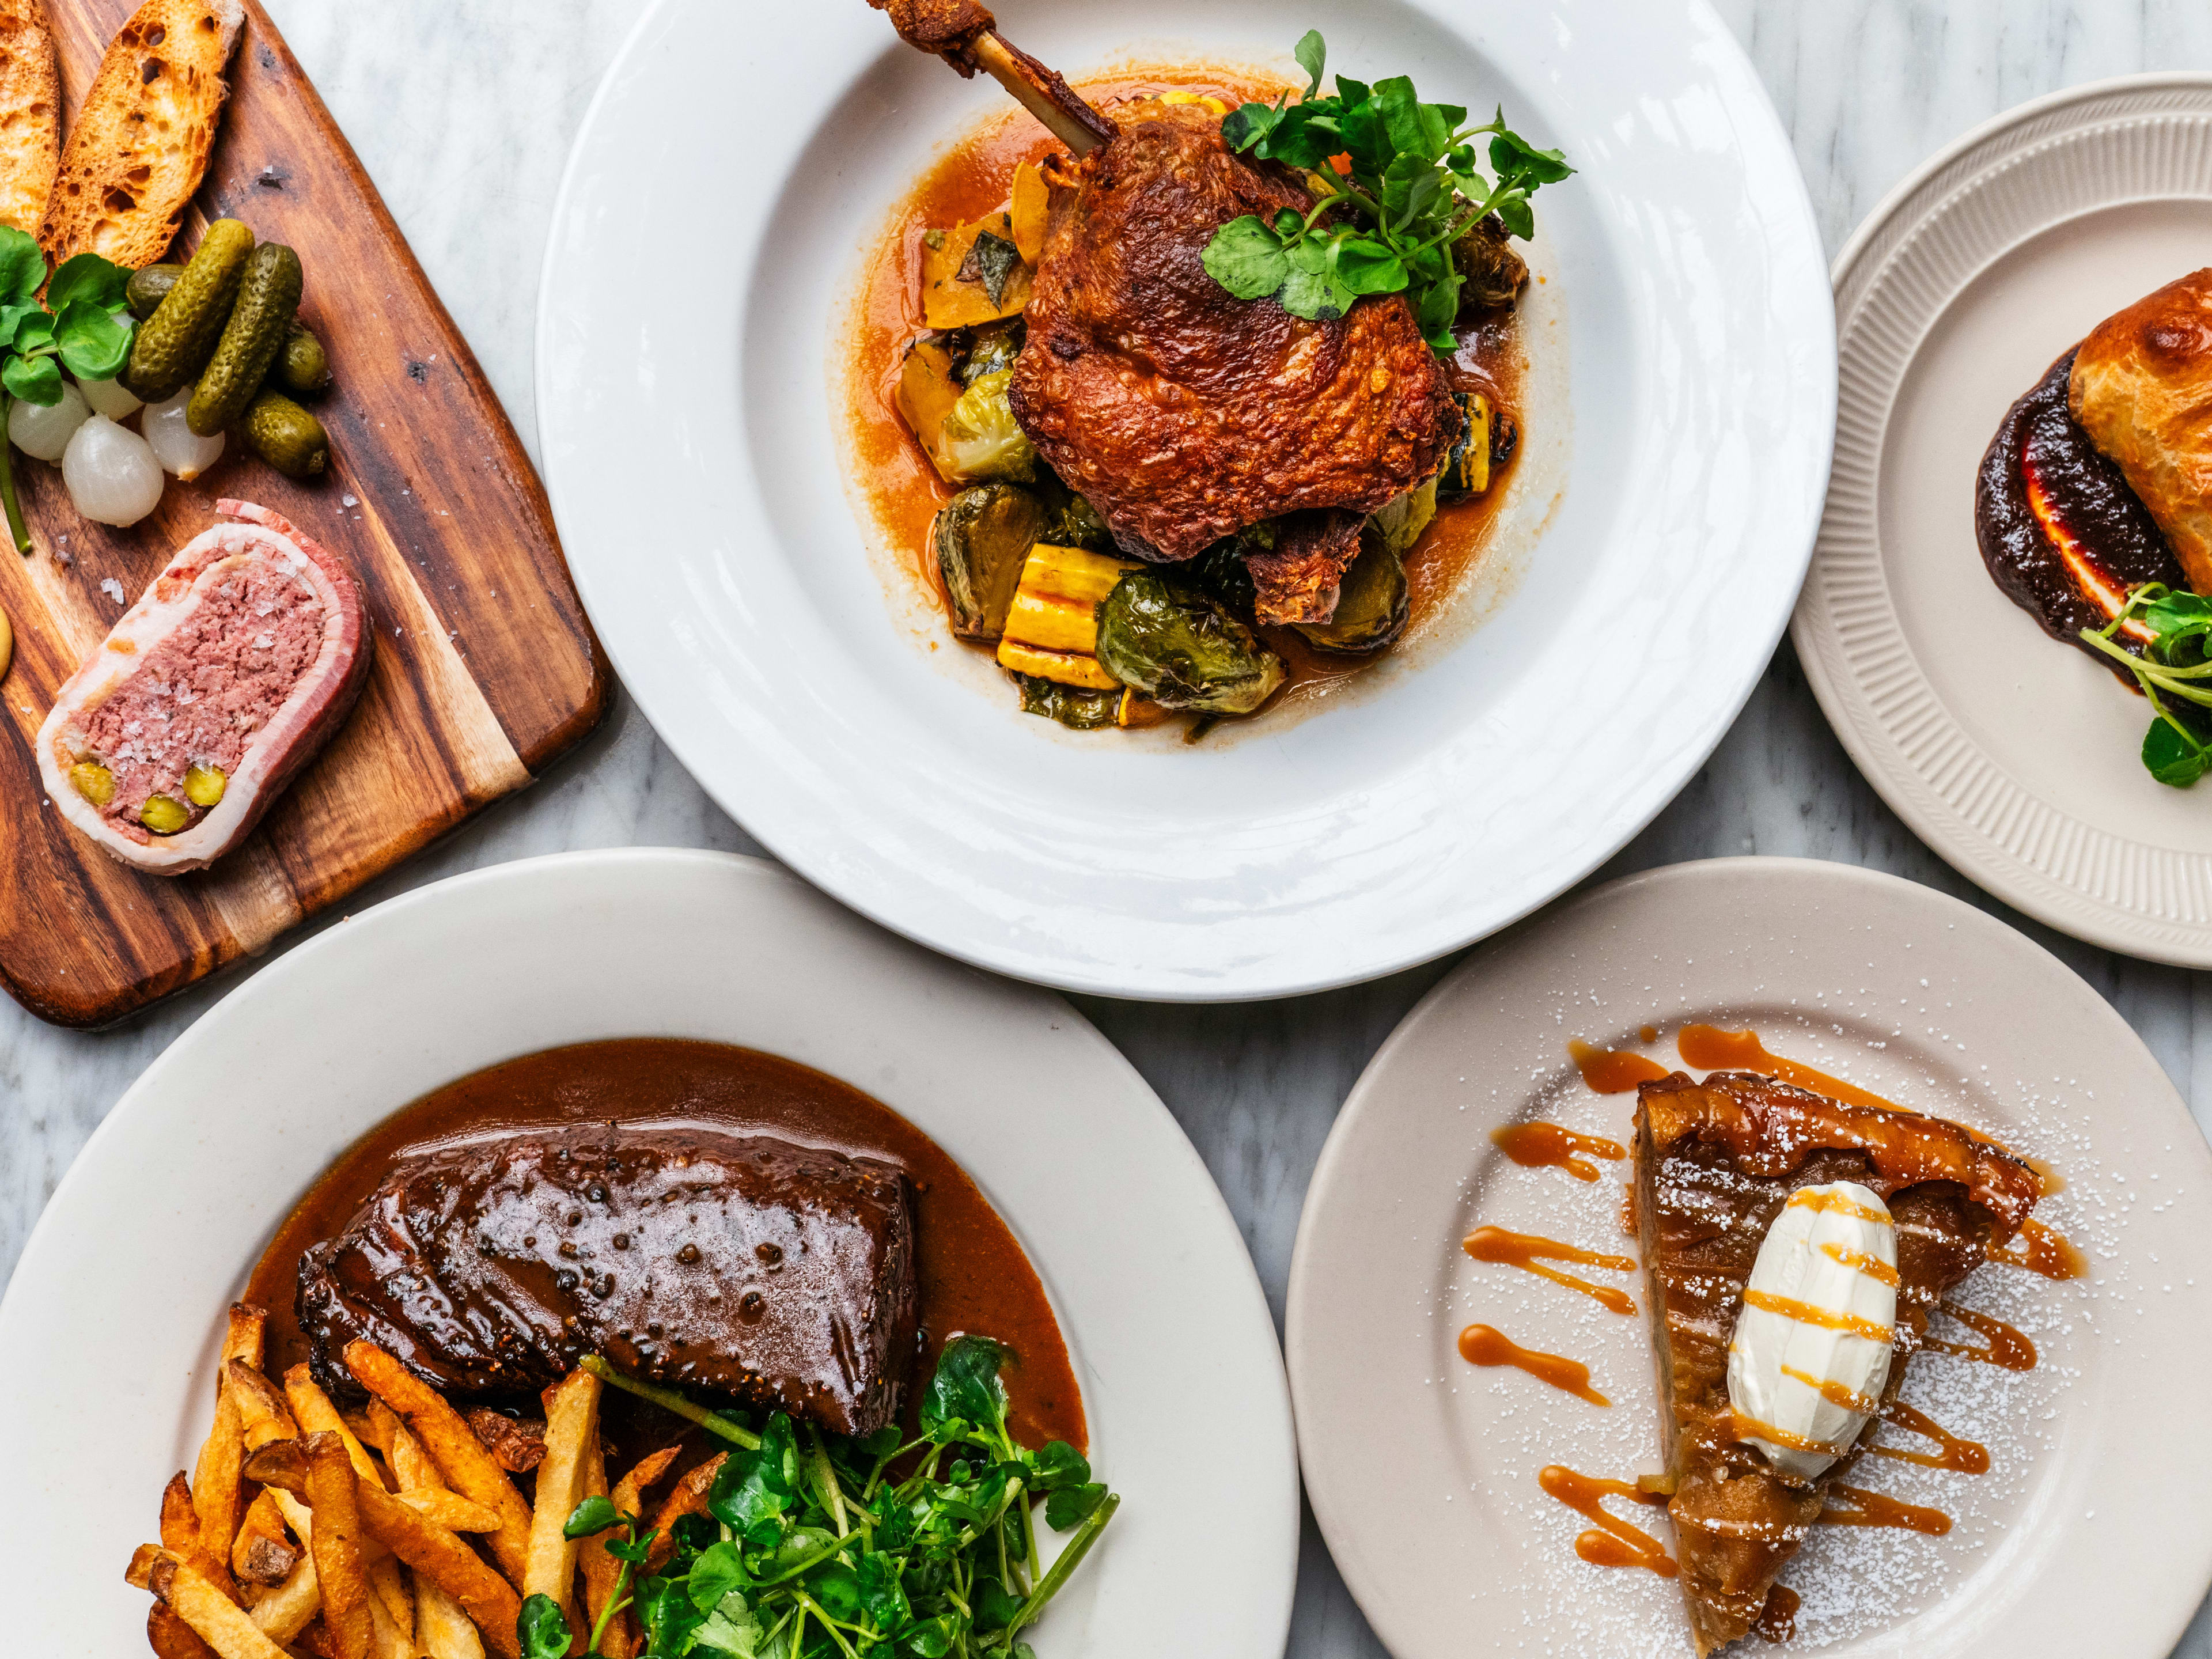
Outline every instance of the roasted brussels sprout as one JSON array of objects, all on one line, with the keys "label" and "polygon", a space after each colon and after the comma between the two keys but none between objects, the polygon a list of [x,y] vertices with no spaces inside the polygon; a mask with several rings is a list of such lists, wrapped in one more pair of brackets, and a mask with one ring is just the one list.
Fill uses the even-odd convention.
[{"label": "roasted brussels sprout", "polygon": [[1085,496],[1063,487],[1066,501],[1053,520],[1052,538],[1059,544],[1079,547],[1095,551],[1110,550],[1115,544],[1112,533],[1104,519]]},{"label": "roasted brussels sprout", "polygon": [[1251,618],[1256,604],[1256,587],[1246,561],[1253,547],[1241,536],[1231,536],[1217,542],[1185,567],[1193,583],[1240,618]]},{"label": "roasted brussels sprout", "polygon": [[1462,392],[1453,394],[1462,415],[1462,428],[1448,456],[1446,464],[1437,482],[1437,499],[1449,501],[1483,493],[1488,488],[1491,451],[1491,404],[1482,394]]},{"label": "roasted brussels sprout", "polygon": [[1527,264],[1510,246],[1510,234],[1497,215],[1488,215],[1461,234],[1451,245],[1454,263],[1463,280],[1459,296],[1459,315],[1463,321],[1480,311],[1512,303],[1528,280]]},{"label": "roasted brussels sprout", "polygon": [[1000,481],[1030,482],[1036,475],[1037,453],[1015,420],[1006,394],[1012,370],[1002,369],[980,375],[963,392],[942,421],[937,463],[950,481],[963,483]]},{"label": "roasted brussels sprout", "polygon": [[964,386],[988,374],[1012,369],[1023,345],[1024,325],[1018,318],[978,326],[970,332],[964,356],[959,363],[958,376]]},{"label": "roasted brussels sprout", "polygon": [[1372,515],[1370,522],[1393,556],[1402,559],[1435,516],[1438,480],[1433,477],[1390,501]]},{"label": "roasted brussels sprout", "polygon": [[948,601],[948,611],[952,632],[963,638],[991,642],[1000,639],[1028,553],[1044,529],[1047,514],[1035,495],[1016,485],[989,484],[964,489],[939,514],[931,528],[932,547]]},{"label": "roasted brussels sprout", "polygon": [[1284,662],[1228,611],[1200,591],[1171,584],[1155,572],[1139,569],[1122,576],[1099,607],[1097,649],[1099,661],[1115,678],[1170,708],[1227,715],[1252,714],[1284,682]]},{"label": "roasted brussels sprout", "polygon": [[1114,725],[1125,693],[1121,690],[1100,690],[1070,686],[1034,675],[1017,673],[1023,712],[1040,715],[1074,730],[1091,730]]},{"label": "roasted brussels sprout", "polygon": [[1327,623],[1294,625],[1312,644],[1329,651],[1349,653],[1373,653],[1392,643],[1404,629],[1410,611],[1409,586],[1401,556],[1372,521],[1363,530],[1361,551],[1344,574],[1334,612]]}]

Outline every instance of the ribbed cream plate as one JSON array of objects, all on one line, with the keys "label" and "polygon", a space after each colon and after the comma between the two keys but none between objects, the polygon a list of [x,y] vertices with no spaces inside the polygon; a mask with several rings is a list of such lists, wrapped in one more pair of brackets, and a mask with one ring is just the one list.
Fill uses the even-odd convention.
[{"label": "ribbed cream plate", "polygon": [[2098,320],[2212,258],[2212,76],[2156,75],[2098,83],[2026,105],[1957,143],[1902,185],[1855,234],[1834,265],[1841,365],[1837,450],[1820,534],[1791,631],[1815,694],[1850,757],[1887,802],[1943,859],[1992,894],[2055,927],[2107,949],[2191,967],[2212,966],[2212,789],[2172,790],[2153,781],[2136,758],[2149,710],[2084,656],[2049,640],[1987,577],[1973,537],[1975,468],[2005,410]]}]

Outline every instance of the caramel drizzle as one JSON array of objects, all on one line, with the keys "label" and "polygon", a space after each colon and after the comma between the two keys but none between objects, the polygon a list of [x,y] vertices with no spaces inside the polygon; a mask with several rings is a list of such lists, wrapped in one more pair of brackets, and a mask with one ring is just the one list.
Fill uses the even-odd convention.
[{"label": "caramel drizzle", "polygon": [[1844,1267],[1863,1273],[1881,1284],[1895,1288],[1900,1282],[1898,1269],[1890,1264],[1865,1253],[1847,1249],[1838,1243],[1828,1241],[1820,1245],[1822,1252]]},{"label": "caramel drizzle", "polygon": [[1847,1509],[1824,1509],[1818,1520],[1820,1525],[1905,1529],[1936,1537],[1949,1532],[1952,1518],[1941,1510],[1907,1504],[1862,1488],[1839,1484],[1830,1486],[1828,1497],[1846,1499],[1853,1507]]},{"label": "caramel drizzle", "polygon": [[2021,1269],[2053,1280],[2063,1281],[2086,1278],[2089,1266],[2079,1249],[2060,1234],[2031,1217],[2022,1222],[2020,1231],[2004,1249],[1990,1251],[1988,1258],[1990,1261]]},{"label": "caramel drizzle", "polygon": [[1559,1167],[1578,1180],[1594,1183],[1600,1173],[1584,1155],[1615,1162],[1626,1157],[1626,1148],[1607,1138],[1580,1133],[1550,1122],[1534,1121],[1508,1126],[1493,1131],[1491,1138],[1508,1158],[1518,1165],[1533,1168]]},{"label": "caramel drizzle", "polygon": [[1857,1316],[1834,1312],[1803,1301],[1757,1290],[1747,1290],[1744,1295],[1745,1305],[1778,1315],[1792,1321],[1828,1329],[1842,1331],[1871,1340],[1887,1344],[1892,1340],[1893,1330],[1887,1326]]},{"label": "caramel drizzle", "polygon": [[1695,1024],[1684,1027],[1677,1037],[1677,1049],[1685,1064],[1698,1070],[1747,1070],[1762,1073],[1836,1100],[1877,1109],[1909,1114],[1909,1109],[1814,1068],[1770,1054],[1754,1030],[1731,1032],[1707,1024]]},{"label": "caramel drizzle", "polygon": [[1759,1438],[1792,1450],[1835,1457],[1841,1455],[1848,1447],[1802,1437],[1737,1412],[1732,1413],[1736,1437],[1740,1439]]},{"label": "caramel drizzle", "polygon": [[2039,1358],[2035,1346],[2026,1334],[2007,1323],[1975,1310],[1943,1302],[1940,1309],[1985,1339],[1989,1346],[1981,1347],[1930,1338],[1923,1343],[1926,1350],[1976,1362],[1991,1364],[2008,1370],[2022,1372],[2034,1369]]},{"label": "caramel drizzle", "polygon": [[1917,1452],[1870,1444],[1866,1449],[1874,1455],[1960,1474],[1982,1474],[1990,1468],[1990,1456],[1985,1446],[1954,1435],[1917,1409],[1894,1399],[1881,1408],[1883,1420],[1936,1443],[1942,1449],[1933,1452]]},{"label": "caramel drizzle", "polygon": [[1794,1618],[1801,1605],[1801,1598],[1794,1590],[1778,1583],[1771,1587],[1761,1613],[1753,1628],[1758,1637],[1771,1644],[1790,1642],[1795,1635]]},{"label": "caramel drizzle", "polygon": [[1539,1486],[1548,1495],[1570,1507],[1594,1525],[1576,1538],[1576,1553],[1584,1563],[1606,1567],[1642,1567],[1667,1578],[1677,1576],[1680,1568],[1658,1540],[1604,1510],[1601,1501],[1607,1496],[1626,1497],[1644,1504],[1664,1505],[1665,1496],[1644,1492],[1632,1483],[1582,1474],[1562,1466],[1551,1465],[1540,1471]]},{"label": "caramel drizzle", "polygon": [[1797,1188],[1789,1199],[1787,1207],[1803,1207],[1820,1212],[1842,1213],[1870,1222],[1889,1224],[1893,1219],[1887,1211],[1862,1204],[1844,1193],[1808,1187]]},{"label": "caramel drizzle", "polygon": [[1569,1053],[1586,1085],[1595,1092],[1607,1094],[1632,1091],[1644,1082],[1658,1080],[1668,1075],[1668,1068],[1648,1058],[1628,1051],[1611,1051],[1576,1038],[1569,1042]]},{"label": "caramel drizzle", "polygon": [[1610,1401],[1590,1387],[1589,1366],[1571,1358],[1522,1347],[1491,1326],[1479,1323],[1464,1328],[1458,1339],[1458,1350],[1463,1360],[1481,1367],[1511,1366],[1600,1407],[1609,1407]]},{"label": "caramel drizzle", "polygon": [[1800,1382],[1815,1389],[1830,1403],[1863,1416],[1873,1416],[1881,1403],[1872,1397],[1859,1393],[1832,1379],[1820,1376],[1784,1364],[1779,1368],[1781,1375]]},{"label": "caramel drizzle", "polygon": [[1585,1280],[1542,1265],[1544,1261],[1561,1261],[1598,1267],[1614,1271],[1633,1271],[1637,1264],[1628,1258],[1591,1252],[1559,1242],[1486,1225],[1468,1235],[1462,1243],[1466,1253],[1477,1261],[1517,1267],[1591,1297],[1612,1311],[1627,1316],[1636,1313],[1635,1304],[1626,1292]]}]

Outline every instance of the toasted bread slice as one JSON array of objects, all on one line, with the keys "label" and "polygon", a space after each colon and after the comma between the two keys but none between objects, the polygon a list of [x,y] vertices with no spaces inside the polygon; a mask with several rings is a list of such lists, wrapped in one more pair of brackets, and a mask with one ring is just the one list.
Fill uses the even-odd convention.
[{"label": "toasted bread slice", "polygon": [[207,166],[228,86],[223,74],[245,19],[241,0],[146,0],[112,41],[72,126],[40,235],[46,252],[57,264],[75,253],[91,251],[133,269],[159,260],[169,246]]},{"label": "toasted bread slice", "polygon": [[54,44],[43,0],[0,0],[0,223],[35,235],[39,232],[57,174],[60,141],[60,98]]}]

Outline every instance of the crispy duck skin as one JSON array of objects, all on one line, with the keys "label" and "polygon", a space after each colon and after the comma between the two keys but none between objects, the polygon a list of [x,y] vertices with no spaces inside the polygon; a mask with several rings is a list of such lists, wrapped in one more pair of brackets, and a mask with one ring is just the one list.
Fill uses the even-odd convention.
[{"label": "crispy duck skin", "polygon": [[1364,519],[1356,514],[1334,509],[1301,512],[1283,519],[1273,550],[1248,556],[1246,562],[1255,584],[1256,619],[1267,625],[1326,623],[1334,617],[1343,574],[1359,552]]},{"label": "crispy duck skin", "polygon": [[1098,507],[1126,552],[1162,562],[1192,558],[1224,537],[1262,520],[1315,508],[1370,514],[1439,469],[1461,423],[1443,371],[1402,295],[1368,296],[1334,321],[1301,320],[1273,300],[1239,301],[1205,271],[1201,257],[1214,232],[1237,216],[1310,208],[1306,191],[1280,169],[1238,158],[1221,138],[1218,118],[1195,106],[1151,107],[1126,117],[1110,142],[1077,160],[1048,159],[1049,221],[1010,398],[1017,419],[1054,471]]},{"label": "crispy duck skin", "polygon": [[341,1358],[349,1341],[372,1341],[454,1401],[528,1401],[592,1352],[629,1375],[793,1414],[837,1433],[865,1434],[894,1419],[916,1343],[918,1298],[911,1182],[896,1165],[769,1139],[704,1129],[587,1126],[464,1144],[398,1163],[341,1234],[301,1255],[296,1304],[316,1380],[342,1398],[360,1394]]}]

